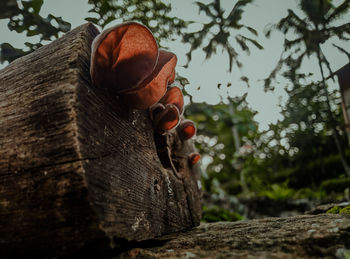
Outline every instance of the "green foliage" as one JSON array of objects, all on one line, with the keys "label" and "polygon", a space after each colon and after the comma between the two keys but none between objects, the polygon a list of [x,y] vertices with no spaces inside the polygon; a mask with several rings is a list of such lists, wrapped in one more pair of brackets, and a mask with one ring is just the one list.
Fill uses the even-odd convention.
[{"label": "green foliage", "polygon": [[[339,177],[344,173],[339,155],[331,133],[332,129],[332,122],[328,115],[327,101],[324,97],[324,89],[313,83],[307,85],[298,84],[294,84],[286,89],[289,95],[286,104],[281,107],[282,111],[283,119],[270,127],[267,131],[262,133],[260,138],[261,142],[258,148],[269,160],[263,162],[265,168],[269,168],[269,174],[265,179],[266,182],[282,183],[288,179],[288,187],[295,189],[310,187],[317,188],[322,181],[327,179]],[[333,112],[336,123],[340,130],[344,124],[339,101],[339,92],[333,91],[329,93],[329,98],[334,105]],[[345,133],[340,140],[345,150],[347,143]]]},{"label": "green foliage", "polygon": [[343,193],[346,188],[350,188],[350,178],[333,178],[335,179],[330,179],[326,180],[321,183],[321,188],[330,194],[333,193]]},{"label": "green foliage", "polygon": [[209,208],[205,206],[203,206],[202,219],[203,222],[209,222],[228,221],[233,221],[242,220],[243,218],[242,216],[235,212],[221,208],[214,206]]},{"label": "green foliage", "polygon": [[309,188],[303,188],[296,190],[295,194],[293,198],[294,199],[302,199],[307,198],[315,200],[323,200],[329,198],[329,197],[325,191],[321,188],[317,188],[313,189]]},{"label": "green foliage", "polygon": [[[336,116],[333,112],[332,107],[334,104],[331,99],[329,91],[326,84],[326,74],[324,68],[325,66],[331,76],[332,72],[331,67],[321,48],[321,44],[325,43],[334,36],[340,40],[350,40],[350,23],[340,25],[334,25],[338,18],[342,15],[350,11],[350,5],[348,0],[344,0],[339,6],[335,7],[332,0],[299,0],[299,6],[304,15],[298,16],[293,10],[288,10],[288,15],[280,20],[274,27],[268,31],[266,35],[269,36],[273,28],[285,34],[284,49],[280,59],[275,68],[265,80],[265,90],[273,90],[272,82],[276,77],[277,73],[285,66],[288,70],[284,74],[294,85],[298,85],[301,79],[305,79],[308,73],[299,73],[298,71],[304,59],[314,55],[316,56],[321,74],[320,89],[323,90],[323,96],[326,106],[326,111],[332,135],[333,135],[337,150],[340,156],[342,166],[344,171],[350,176],[350,167],[344,154],[344,149],[342,146]],[[349,57],[350,54],[336,46],[340,52],[345,52]],[[291,39],[289,35],[293,35]],[[293,31],[293,34],[288,33]]]},{"label": "green foliage", "polygon": [[[39,36],[39,42],[33,44],[28,42],[24,43],[28,50],[24,50],[15,48],[9,43],[1,43],[0,46],[1,49],[0,54],[0,63],[7,61],[11,62],[17,58],[27,54],[42,46],[42,41],[49,41],[55,38],[55,39],[59,37],[60,33],[69,31],[71,27],[70,23],[66,22],[60,17],[56,17],[50,14],[45,18],[39,15],[43,2],[43,0],[30,0],[26,1],[22,0],[17,2],[12,0],[5,0],[0,4],[5,8],[0,8],[0,19],[9,18],[8,28],[19,33],[26,32],[27,37]],[[56,25],[53,25],[55,21]]]},{"label": "green foliage", "polygon": [[[241,23],[242,16],[245,6],[253,2],[253,0],[238,0],[236,4],[232,8],[229,14],[225,16],[225,11],[221,6],[221,0],[213,0],[213,2],[206,4],[197,1],[196,4],[199,8],[199,13],[204,12],[206,16],[211,20],[207,23],[202,23],[203,27],[198,31],[190,33],[185,33],[183,40],[186,44],[188,41],[191,45],[190,51],[187,53],[188,61],[189,63],[191,60],[192,52],[202,46],[202,50],[206,53],[206,58],[209,58],[216,53],[218,46],[222,47],[227,52],[229,59],[229,71],[232,71],[233,62],[240,68],[242,65],[238,58],[239,55],[237,50],[232,46],[229,40],[232,36],[242,51],[246,52],[248,55],[250,51],[248,43],[260,49],[263,48],[256,40],[238,32],[245,29],[248,34],[252,34],[254,37],[258,35],[257,31],[253,28],[245,25]],[[209,39],[209,43],[205,46],[203,46],[204,39]],[[212,32],[218,29],[217,33]]]},{"label": "green foliage", "polygon": [[[253,118],[256,112],[250,110],[244,101],[244,97],[232,101],[234,108],[232,113],[229,104],[222,103],[212,106],[194,103],[186,110],[186,116],[195,121],[198,126],[197,147],[203,156],[211,159],[203,175],[203,185],[206,191],[219,194],[225,193],[231,195],[258,196],[265,196],[277,200],[301,198],[324,199],[330,193],[322,182],[337,181],[343,174],[340,158],[330,132],[330,121],[327,115],[327,106],[326,101],[323,97],[323,90],[318,88],[317,84],[297,85],[288,90],[289,98],[285,106],[281,107],[284,118],[275,124],[271,124],[268,130],[264,132],[259,132]],[[235,142],[232,131],[232,127],[238,127],[241,145],[252,147],[247,154],[241,155],[235,149]],[[337,104],[333,111],[340,126],[344,124],[338,99],[339,94],[336,90],[330,93],[331,100]],[[338,188],[332,192],[332,198],[344,194],[344,188]],[[244,193],[242,174],[249,193]],[[346,138],[344,133],[342,141],[345,149],[346,143]]]},{"label": "green foliage", "polygon": [[18,10],[17,2],[16,0],[4,0],[0,2],[0,19],[3,19],[10,18],[11,16],[18,15],[20,12],[19,8]]},{"label": "green foliage", "polygon": [[171,8],[171,4],[166,4],[159,0],[143,1],[145,0],[89,0],[89,4],[93,6],[89,12],[93,15],[85,19],[88,21],[97,24],[103,28],[107,25],[114,21],[122,22],[127,21],[137,21],[148,27],[152,32],[158,41],[162,39],[168,39],[172,36],[181,34],[182,30],[186,27],[188,23],[177,17],[170,16]]},{"label": "green foliage", "polygon": [[[185,109],[185,116],[195,122],[197,126],[197,130],[196,145],[202,155],[203,159],[209,159],[210,161],[203,175],[203,185],[206,190],[213,193],[218,193],[224,190],[230,194],[237,194],[242,188],[240,180],[240,174],[244,160],[253,150],[249,138],[253,138],[257,131],[257,124],[253,119],[255,112],[250,109],[245,100],[246,96],[234,99],[230,99],[228,104],[222,103],[215,105],[209,105],[205,103],[193,103]],[[235,150],[236,140],[248,149],[246,150],[241,150],[244,154],[239,150]],[[240,139],[234,139],[233,132],[233,128],[236,128]]]},{"label": "green foliage", "polygon": [[[92,15],[84,19],[103,28],[112,22],[137,21],[147,26],[153,33],[158,42],[161,44],[163,39],[174,39],[174,35],[182,37],[184,43],[191,43],[191,48],[187,56],[190,61],[192,52],[201,46],[206,38],[210,38],[209,44],[202,48],[208,59],[214,53],[219,45],[226,50],[229,56],[230,72],[234,61],[238,67],[242,66],[238,59],[239,54],[231,44],[228,39],[233,38],[240,47],[243,52],[249,53],[249,44],[261,49],[263,48],[255,39],[244,35],[247,33],[257,37],[257,33],[254,28],[242,24],[241,21],[245,6],[253,2],[253,0],[238,0],[228,15],[224,16],[224,11],[220,5],[220,0],[214,0],[209,4],[205,4],[200,2],[196,2],[200,12],[204,12],[211,21],[207,24],[204,24],[204,29],[193,33],[188,33],[185,30],[192,21],[185,21],[177,17],[171,16],[171,4],[167,4],[160,0],[151,0],[147,1],[139,0],[89,0],[88,2],[92,7],[88,12]],[[28,54],[42,45],[44,41],[49,41],[58,37],[59,33],[70,31],[70,24],[60,17],[56,17],[50,14],[45,18],[40,16],[40,10],[44,0],[3,0],[0,4],[0,19],[9,18],[8,28],[17,32],[26,32],[27,37],[40,36],[39,42],[33,44],[25,43],[26,49],[21,49],[15,48],[8,43],[0,43],[0,62],[12,61],[21,56]],[[245,30],[246,33],[235,33],[239,30]],[[214,32],[218,27],[220,32]],[[247,78],[243,77],[241,79],[247,81]],[[54,27],[53,22],[57,23]]]},{"label": "green foliage", "polygon": [[[288,9],[288,15],[282,19],[268,30],[266,34],[268,38],[273,30],[278,30],[285,34],[284,47],[283,54],[276,67],[265,81],[265,90],[274,90],[273,82],[279,72],[285,65],[287,69],[286,77],[294,82],[308,73],[298,74],[297,71],[301,65],[304,59],[313,55],[317,55],[320,64],[325,65],[330,73],[332,72],[328,61],[321,49],[320,46],[331,38],[336,37],[340,40],[349,40],[350,34],[350,23],[339,25],[335,25],[337,21],[341,16],[346,14],[350,9],[350,2],[346,0],[336,7],[333,4],[334,1],[328,0],[299,0],[299,5],[304,16],[299,16],[292,10]],[[291,35],[289,32],[293,32]]]},{"label": "green foliage", "polygon": [[[264,132],[252,134],[249,138],[249,142],[254,148],[254,152],[250,155],[245,157],[242,169],[244,171],[246,183],[250,191],[248,195],[252,196],[266,196],[272,199],[308,198],[319,199],[327,198],[330,193],[325,184],[321,185],[322,181],[339,182],[344,173],[339,155],[331,134],[331,122],[328,116],[326,100],[324,98],[324,89],[320,89],[317,83],[306,85],[296,84],[292,87],[286,89],[290,97],[282,108],[283,119],[269,126],[269,129]],[[338,127],[342,128],[344,124],[337,91],[329,92],[330,101],[336,104],[333,108]],[[344,188],[339,186],[332,193],[332,197],[337,197],[344,194]],[[345,133],[343,134],[341,140],[344,149],[347,144]],[[231,189],[223,184],[226,190]],[[344,186],[348,183],[344,182]]]},{"label": "green foliage", "polygon": [[[97,24],[103,28],[114,20],[120,23],[126,21],[137,21],[149,27],[159,42],[163,39],[169,39],[176,35],[180,35],[188,23],[177,17],[170,16],[171,4],[166,4],[159,0],[144,1],[138,0],[88,0],[92,7],[89,11],[92,15],[84,20]],[[0,63],[7,61],[11,62],[17,58],[27,54],[42,46],[44,41],[50,41],[59,37],[60,33],[66,32],[71,29],[70,23],[65,21],[60,17],[56,17],[50,14],[45,18],[39,15],[44,0],[23,0],[19,1],[9,0],[5,0],[0,2],[0,19],[9,18],[8,28],[19,33],[26,32],[27,37],[39,36],[39,42],[32,44],[28,42],[25,43],[26,48],[22,49],[14,48],[10,43],[0,43]]]},{"label": "green foliage", "polygon": [[282,200],[294,198],[296,191],[290,188],[288,188],[287,183],[282,183],[284,184],[272,184],[270,187],[270,189],[267,189],[259,193],[259,196],[267,197],[271,199],[278,200]]},{"label": "green foliage", "polygon": [[266,183],[263,185],[257,186],[253,186],[255,187],[250,189],[255,193],[255,196],[266,197],[275,200],[301,199],[307,198],[312,199],[321,200],[327,198],[327,194],[324,190],[315,188],[316,189],[306,188],[302,188],[296,189],[288,187],[288,181],[280,183]]}]

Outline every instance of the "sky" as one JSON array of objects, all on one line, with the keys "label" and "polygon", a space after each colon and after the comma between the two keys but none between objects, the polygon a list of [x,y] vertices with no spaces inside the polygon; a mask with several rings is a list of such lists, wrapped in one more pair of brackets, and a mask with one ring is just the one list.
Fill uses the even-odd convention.
[{"label": "sky", "polygon": [[[219,52],[209,60],[205,60],[205,54],[200,50],[195,51],[192,56],[192,61],[187,69],[182,67],[186,62],[186,52],[189,48],[189,44],[180,43],[181,39],[173,42],[161,42],[177,55],[178,59],[177,72],[181,75],[187,77],[191,83],[185,88],[194,98],[196,102],[205,101],[211,104],[215,104],[228,95],[232,97],[241,96],[248,92],[247,99],[250,107],[258,112],[255,118],[259,123],[260,130],[267,129],[268,123],[273,123],[282,118],[279,112],[278,104],[284,102],[287,96],[283,89],[286,83],[282,80],[274,92],[264,93],[263,88],[263,79],[267,77],[275,66],[281,54],[283,47],[283,35],[278,32],[273,33],[270,39],[265,38],[263,32],[269,24],[274,24],[287,14],[288,8],[295,10],[297,5],[295,0],[257,0],[252,4],[246,7],[242,23],[256,29],[259,33],[258,42],[265,47],[262,51],[252,46],[251,53],[248,57],[243,51],[239,53],[243,66],[242,70],[234,66],[232,73],[228,73],[228,56]],[[56,16],[60,16],[65,20],[70,22],[73,28],[85,23],[84,18],[88,16],[89,5],[87,4],[88,0],[45,0],[40,14],[45,17],[50,13]],[[173,9],[172,14],[186,20],[194,20],[199,21],[187,29],[191,30],[197,30],[200,23],[207,21],[204,14],[198,16],[198,10],[191,0],[162,0],[172,4]],[[7,20],[0,20],[0,28],[1,42],[10,42],[14,47],[22,48],[25,41],[34,42],[39,39],[34,37],[28,40],[23,33],[10,32],[7,28]],[[350,47],[335,41],[330,41],[329,43],[322,45],[322,49],[329,60],[333,71],[337,70],[349,62],[346,56],[339,54],[330,44],[336,42],[350,52]],[[303,71],[313,72],[316,80],[320,79],[317,61],[313,58],[309,61],[303,63]],[[222,6],[228,13],[236,1],[228,0],[221,0]],[[227,84],[232,83],[230,88],[217,89],[217,83]],[[341,18],[341,23],[350,22],[350,13]],[[250,87],[239,78],[244,75],[248,77]],[[338,87],[337,83],[328,82],[334,87]],[[339,4],[341,0],[336,0],[334,4]],[[117,24],[112,22],[107,27]],[[212,0],[204,0],[201,2],[209,2]],[[4,63],[0,68],[5,67]]]}]

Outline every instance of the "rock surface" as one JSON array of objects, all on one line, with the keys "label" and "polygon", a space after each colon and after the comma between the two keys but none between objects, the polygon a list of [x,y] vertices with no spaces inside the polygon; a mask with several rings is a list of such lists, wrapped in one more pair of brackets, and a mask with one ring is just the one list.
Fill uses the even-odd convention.
[{"label": "rock surface", "polygon": [[286,218],[269,218],[245,221],[233,222],[203,223],[198,227],[187,232],[168,235],[161,238],[156,239],[151,242],[134,244],[132,248],[120,254],[112,256],[112,258],[231,258],[347,258],[350,247],[350,217],[338,215],[321,214],[319,215],[305,215]]}]

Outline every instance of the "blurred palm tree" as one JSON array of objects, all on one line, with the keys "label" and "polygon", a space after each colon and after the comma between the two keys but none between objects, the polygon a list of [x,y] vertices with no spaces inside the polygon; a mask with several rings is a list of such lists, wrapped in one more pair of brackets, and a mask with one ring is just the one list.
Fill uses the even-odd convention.
[{"label": "blurred palm tree", "polygon": [[[321,86],[324,90],[332,132],[345,172],[350,176],[350,168],[346,160],[340,140],[339,133],[337,129],[337,123],[332,111],[332,106],[329,94],[325,80],[326,76],[326,70],[328,70],[328,74],[332,75],[330,64],[322,50],[321,45],[334,37],[342,41],[350,41],[350,23],[339,25],[339,19],[350,11],[350,0],[344,0],[340,5],[335,6],[332,0],[299,0],[299,9],[303,12],[301,17],[292,10],[288,9],[288,15],[280,20],[279,22],[267,31],[266,36],[269,36],[273,30],[279,30],[285,34],[284,49],[280,59],[276,67],[265,81],[265,90],[270,90],[274,88],[271,83],[285,64],[289,70],[283,74],[293,82],[294,82],[307,75],[303,74],[299,74],[297,71],[300,67],[304,58],[315,55],[317,58],[321,76]],[[338,50],[350,57],[350,54],[339,46],[333,44]],[[290,34],[295,37],[290,39]]]},{"label": "blurred palm tree", "polygon": [[[238,58],[239,56],[238,52],[231,44],[229,40],[233,38],[243,51],[250,55],[249,43],[260,49],[264,48],[253,38],[245,35],[245,33],[239,33],[243,30],[254,36],[258,36],[257,30],[241,23],[242,15],[247,4],[251,4],[254,0],[238,0],[231,10],[229,14],[225,16],[225,11],[221,6],[221,0],[213,0],[210,4],[206,4],[199,2],[194,2],[199,8],[199,12],[204,12],[207,17],[210,18],[210,22],[202,24],[203,28],[198,31],[190,33],[186,33],[183,38],[183,42],[192,44],[190,50],[187,54],[188,62],[190,62],[193,51],[201,47],[206,54],[207,59],[211,57],[213,53],[215,54],[218,46],[221,46],[227,53],[229,57],[229,70],[231,73],[234,62],[239,68],[243,66],[242,65]],[[207,45],[203,44],[206,38],[209,41]],[[219,32],[215,32],[218,28]]]}]

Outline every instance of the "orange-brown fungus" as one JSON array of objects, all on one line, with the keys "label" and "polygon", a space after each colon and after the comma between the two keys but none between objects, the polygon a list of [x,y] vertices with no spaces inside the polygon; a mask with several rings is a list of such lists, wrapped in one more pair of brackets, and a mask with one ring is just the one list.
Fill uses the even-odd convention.
[{"label": "orange-brown fungus", "polygon": [[163,133],[172,129],[178,125],[180,116],[178,110],[176,106],[171,104],[168,104],[165,108],[165,110],[164,110],[159,113],[155,114],[154,123],[155,127],[158,132],[159,133]]},{"label": "orange-brown fungus", "polygon": [[187,140],[193,137],[196,133],[196,129],[194,123],[190,120],[185,120],[183,121],[182,121],[178,128],[178,132],[180,136],[180,137],[183,141]]},{"label": "orange-brown fungus", "polygon": [[189,161],[191,165],[194,165],[198,163],[201,157],[198,153],[191,153],[188,158],[189,158]]},{"label": "orange-brown fungus", "polygon": [[160,116],[161,112],[165,110],[165,106],[164,105],[160,103],[157,103],[153,105],[150,108],[150,117],[152,121],[158,116]]},{"label": "orange-brown fungus", "polygon": [[166,51],[160,50],[157,64],[151,75],[147,78],[134,90],[125,93],[122,96],[127,99],[128,103],[134,107],[138,109],[145,109],[158,102],[164,95],[166,91],[169,80],[172,80],[173,75],[177,61],[175,54]]},{"label": "orange-brown fungus", "polygon": [[164,105],[168,104],[172,104],[176,106],[179,110],[179,112],[181,115],[183,111],[184,101],[183,96],[181,91],[180,88],[176,87],[171,87],[171,88],[167,90],[167,91],[163,97],[159,102],[163,104]]},{"label": "orange-brown fungus", "polygon": [[175,67],[177,62],[177,58],[173,53],[161,50],[158,50],[158,46],[152,34],[147,27],[134,22],[130,22],[107,29],[95,39],[92,45],[91,65],[90,70],[92,82],[98,87],[106,89],[113,94],[120,95],[131,108],[141,109],[145,109],[158,102],[164,96],[168,84],[173,82],[175,77]]},{"label": "orange-brown fungus", "polygon": [[104,88],[116,94],[137,88],[141,82],[151,75],[157,63],[158,55],[158,46],[152,34],[147,27],[134,22],[130,22],[113,27],[102,32],[93,42],[92,47],[91,65],[90,70],[92,82],[98,87]]}]

